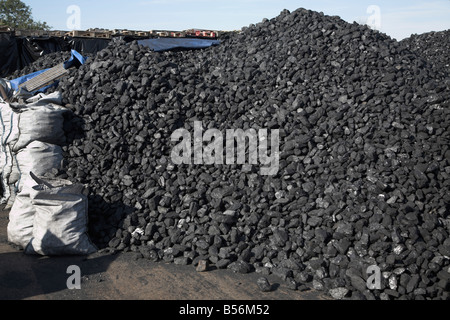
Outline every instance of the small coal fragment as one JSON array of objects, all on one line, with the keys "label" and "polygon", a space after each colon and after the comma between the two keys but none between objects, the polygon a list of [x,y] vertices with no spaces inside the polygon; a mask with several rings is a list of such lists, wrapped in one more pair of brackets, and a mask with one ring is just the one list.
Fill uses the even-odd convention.
[{"label": "small coal fragment", "polygon": [[338,288],[331,289],[330,288],[329,293],[334,299],[341,300],[345,298],[349,291],[347,288],[340,287]]},{"label": "small coal fragment", "polygon": [[266,277],[262,277],[257,280],[257,284],[259,288],[262,292],[268,292],[272,291],[272,286]]},{"label": "small coal fragment", "polygon": [[244,261],[241,260],[233,262],[226,267],[236,273],[238,273],[245,274],[250,272],[251,270],[251,266],[247,263]]},{"label": "small coal fragment", "polygon": [[204,260],[200,260],[198,263],[197,268],[196,266],[196,271],[199,272],[203,272],[208,271],[209,265],[208,266],[208,261]]}]

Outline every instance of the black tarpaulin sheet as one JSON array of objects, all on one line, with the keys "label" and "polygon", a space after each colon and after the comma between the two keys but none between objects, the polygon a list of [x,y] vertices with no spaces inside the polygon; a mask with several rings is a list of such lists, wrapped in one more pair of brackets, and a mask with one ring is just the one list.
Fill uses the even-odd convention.
[{"label": "black tarpaulin sheet", "polygon": [[36,46],[39,47],[41,52],[45,55],[51,53],[65,51],[63,52],[68,52],[72,49],[71,48],[69,44],[64,38],[60,37],[53,37],[49,38],[34,38],[30,41]]},{"label": "black tarpaulin sheet", "polygon": [[107,39],[76,38],[72,38],[69,42],[71,49],[75,50],[81,53],[82,54],[94,54],[106,48],[111,40]]},{"label": "black tarpaulin sheet", "polygon": [[5,77],[16,70],[21,68],[20,58],[18,49],[18,45],[15,38],[9,34],[5,33],[0,33],[0,77]]},{"label": "black tarpaulin sheet", "polygon": [[37,44],[33,42],[31,38],[23,38],[21,37],[16,39],[18,45],[18,49],[21,67],[22,68],[29,65],[44,55],[42,48],[40,48]]},{"label": "black tarpaulin sheet", "polygon": [[64,51],[70,51],[70,45],[62,38],[32,38],[11,36],[10,34],[2,33],[0,36],[0,77],[4,78],[18,70],[19,70],[27,66],[46,54]]}]

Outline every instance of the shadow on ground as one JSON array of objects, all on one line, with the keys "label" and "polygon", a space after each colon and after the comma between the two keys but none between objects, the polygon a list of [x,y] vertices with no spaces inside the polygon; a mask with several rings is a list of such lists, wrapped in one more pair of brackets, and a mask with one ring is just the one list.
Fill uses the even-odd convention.
[{"label": "shadow on ground", "polygon": [[32,298],[43,299],[50,299],[54,296],[63,299],[79,299],[90,298],[82,296],[82,291],[78,290],[68,290],[67,284],[68,280],[74,273],[67,273],[69,266],[78,266],[81,271],[81,276],[85,278],[90,276],[100,274],[106,272],[116,256],[97,253],[89,256],[44,257],[35,255],[26,255],[7,242],[7,228],[9,212],[1,210],[0,215],[0,300],[20,300]]},{"label": "shadow on ground", "polygon": [[[256,273],[244,274],[237,274],[227,270],[211,270],[207,272],[197,272],[193,266],[184,266],[162,263],[156,263],[139,257],[140,255],[132,252],[120,253],[115,255],[99,252],[89,256],[47,257],[25,255],[22,251],[18,251],[7,242],[7,234],[8,212],[0,212],[0,300],[151,300],[155,301],[192,300],[198,301],[213,300],[328,300],[326,296],[312,290],[307,292],[293,291],[289,289],[275,277],[268,277],[273,289],[271,292],[263,292],[258,288],[257,281],[260,275]],[[79,266],[81,273],[81,290],[68,290],[67,282],[72,283],[71,278],[73,274],[68,272],[69,266]]]},{"label": "shadow on ground", "polygon": [[21,300],[30,298],[45,299],[51,299],[53,293],[59,297],[55,299],[88,299],[89,297],[83,295],[83,290],[68,290],[68,284],[75,284],[74,280],[70,277],[75,274],[67,270],[71,266],[76,266],[80,268],[83,279],[100,274],[106,271],[116,257],[110,255],[100,256],[95,255],[88,258],[79,256],[69,257],[48,257],[30,256],[26,255],[21,252],[0,253],[0,300]]}]

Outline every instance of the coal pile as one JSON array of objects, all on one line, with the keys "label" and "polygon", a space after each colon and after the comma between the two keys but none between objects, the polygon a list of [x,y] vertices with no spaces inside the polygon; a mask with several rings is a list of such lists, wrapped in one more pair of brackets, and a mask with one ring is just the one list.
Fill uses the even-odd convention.
[{"label": "coal pile", "polygon": [[24,68],[16,71],[12,74],[8,76],[9,80],[15,79],[38,71],[51,68],[70,59],[72,53],[68,52],[62,51],[60,52],[56,52],[47,54],[43,56],[39,59],[30,64]]},{"label": "coal pile", "polygon": [[[450,117],[448,84],[434,72],[433,65],[405,45],[366,27],[300,8],[294,12],[284,11],[276,18],[243,28],[242,32],[231,36],[220,45],[207,50],[155,53],[135,43],[113,42],[59,84],[65,105],[74,112],[65,125],[70,144],[64,148],[66,161],[64,177],[90,185],[90,235],[99,247],[114,251],[134,251],[138,257],[152,260],[194,265],[206,259],[210,266],[243,273],[254,272],[278,275],[292,289],[308,287],[323,291],[338,299],[449,299],[450,273],[450,191]],[[202,121],[204,128],[280,130],[280,157],[278,174],[271,176],[260,175],[259,165],[175,165],[171,158],[171,134],[182,127],[192,132],[195,121]],[[380,270],[379,285],[368,288],[368,266],[376,266]]]},{"label": "coal pile", "polygon": [[450,66],[450,58],[448,53],[450,52],[450,29],[445,31],[424,33],[419,35],[415,34],[401,42],[406,46],[406,47],[427,61],[432,64],[436,73],[442,75],[443,79],[447,81],[449,80]]}]

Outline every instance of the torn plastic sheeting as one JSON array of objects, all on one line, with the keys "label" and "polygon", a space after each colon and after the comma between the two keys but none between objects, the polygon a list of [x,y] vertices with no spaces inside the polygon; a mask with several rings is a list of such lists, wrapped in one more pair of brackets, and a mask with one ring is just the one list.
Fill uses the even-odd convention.
[{"label": "torn plastic sheeting", "polygon": [[148,47],[153,50],[157,52],[166,51],[177,49],[203,49],[208,48],[215,45],[219,45],[221,41],[217,40],[195,39],[178,38],[174,39],[168,38],[163,38],[159,39],[154,39],[142,40],[138,41],[138,44]]},{"label": "torn plastic sheeting", "polygon": [[[47,71],[51,69],[44,69],[31,74],[26,75],[10,81],[10,85],[13,90],[16,91],[18,90],[20,85],[26,82]],[[73,66],[74,65],[78,64],[82,65],[86,62],[86,58],[81,55],[81,54],[74,50],[72,50],[72,55],[70,59],[64,63],[64,67],[67,69]],[[37,92],[44,92],[49,88],[53,86],[55,84],[53,84],[36,91]]]}]

